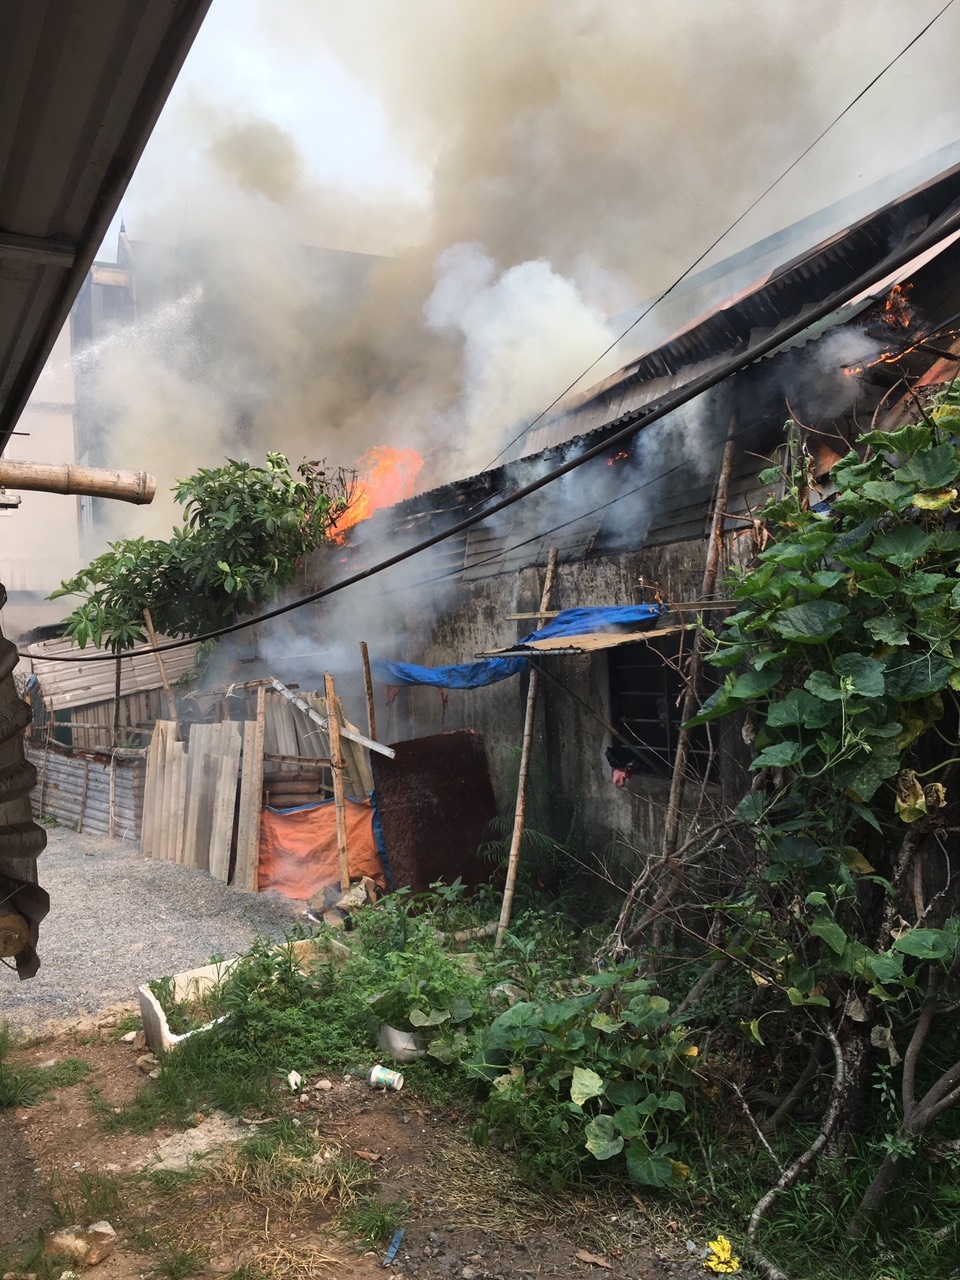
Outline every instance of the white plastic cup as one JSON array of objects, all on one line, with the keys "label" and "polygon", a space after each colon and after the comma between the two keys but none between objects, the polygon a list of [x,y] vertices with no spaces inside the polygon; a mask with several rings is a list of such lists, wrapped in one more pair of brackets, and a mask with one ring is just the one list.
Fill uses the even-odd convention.
[{"label": "white plastic cup", "polygon": [[367,1078],[371,1087],[388,1089],[398,1091],[403,1088],[404,1078],[402,1074],[377,1063],[371,1068]]}]

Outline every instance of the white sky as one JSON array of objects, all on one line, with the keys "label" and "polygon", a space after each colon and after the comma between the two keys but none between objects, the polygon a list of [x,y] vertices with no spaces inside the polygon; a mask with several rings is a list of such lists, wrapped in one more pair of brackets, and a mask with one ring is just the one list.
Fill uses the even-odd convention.
[{"label": "white sky", "polygon": [[[348,194],[394,198],[429,217],[432,144],[390,125],[390,93],[377,78],[377,67],[389,62],[389,54],[376,56],[378,42],[391,42],[379,0],[349,0],[356,42],[368,44],[374,53],[350,55],[354,72],[331,49],[343,41],[343,0],[214,0],[125,198],[122,211],[133,236],[148,218],[161,190],[167,207],[180,185],[184,190],[179,222],[189,228],[191,213],[188,177],[203,163],[204,137],[192,127],[199,112],[249,113],[274,121],[294,138],[314,183]],[[723,256],[960,137],[960,104],[955,69],[960,47],[960,3],[956,3],[712,256]],[[714,74],[736,77],[736,92],[750,99],[754,78],[776,76],[762,26],[776,15],[800,21],[807,43],[795,53],[806,83],[798,83],[795,70],[784,66],[778,109],[786,130],[799,113],[806,117],[803,142],[811,141],[944,5],[941,0],[711,0],[707,7],[738,32],[746,60],[724,67],[730,49],[716,48]],[[711,37],[701,27],[705,0],[583,0],[579,9],[602,18],[624,8],[650,13],[666,58]],[[445,17],[500,8],[507,0],[431,0],[385,0],[403,18],[429,23],[430,10]],[[791,135],[791,146],[777,153],[743,193],[741,210],[802,150]],[[707,219],[706,240],[688,245],[691,260],[730,219]],[[535,16],[542,0],[509,0],[509,5]],[[104,242],[103,257],[113,257],[119,217]],[[770,106],[764,101],[758,128],[770,128]],[[443,146],[442,121],[438,121],[434,144]]]},{"label": "white sky", "polygon": [[[429,483],[475,472],[579,375],[583,391],[636,354],[627,344],[597,363],[615,331],[606,322],[672,285],[944,6],[941,0],[510,0],[215,0],[121,206],[133,240],[199,243],[230,266],[231,306],[221,313],[225,352],[257,352],[256,366],[239,354],[197,383],[188,374],[193,352],[177,349],[172,365],[145,326],[135,356],[118,349],[101,379],[114,407],[116,465],[145,465],[162,478],[216,463],[233,447],[238,403],[252,425],[244,447],[353,463],[372,444],[417,448],[430,462]],[[960,0],[954,0],[937,22],[704,261],[721,260],[960,139]],[[301,322],[307,284],[292,247],[303,244],[382,255],[368,284],[322,332]],[[790,256],[905,190],[903,177],[788,252]],[[686,318],[661,307],[630,340],[653,345]],[[105,257],[116,250],[116,228],[104,244]]]}]

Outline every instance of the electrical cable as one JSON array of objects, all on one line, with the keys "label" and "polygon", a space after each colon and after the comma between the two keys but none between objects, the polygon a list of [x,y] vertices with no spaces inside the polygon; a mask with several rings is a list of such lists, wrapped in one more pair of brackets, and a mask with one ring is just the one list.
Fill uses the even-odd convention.
[{"label": "electrical cable", "polygon": [[[483,470],[488,470],[530,431],[602,360],[615,349],[624,338],[680,285],[690,274],[766,197],[781,182],[866,94],[926,33],[952,5],[955,0],[949,0],[939,11],[910,41],[851,101],[763,192],[758,195],[740,214],[667,288],[651,301],[643,311],[588,366],[509,442],[503,447]],[[771,279],[771,284],[779,277],[775,275]]]},{"label": "electrical cable", "polygon": [[655,407],[648,406],[627,412],[618,419],[621,428],[535,480],[440,531],[388,557],[312,593],[254,617],[195,636],[135,650],[81,657],[21,654],[34,660],[69,662],[111,661],[152,653],[167,652],[234,633],[307,606],[375,576],[490,518],[621,444],[639,432],[779,348],[832,313],[848,299],[866,291],[960,229],[960,202],[955,201],[951,208],[913,238],[856,278],[781,327],[666,397]]}]

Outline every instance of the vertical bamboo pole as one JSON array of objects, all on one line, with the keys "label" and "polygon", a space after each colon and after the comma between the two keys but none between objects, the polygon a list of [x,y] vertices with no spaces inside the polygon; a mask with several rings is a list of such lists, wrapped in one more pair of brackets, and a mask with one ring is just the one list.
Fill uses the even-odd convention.
[{"label": "vertical bamboo pole", "polygon": [[341,747],[339,721],[336,708],[336,697],[333,677],[331,673],[325,671],[324,680],[328,731],[333,779],[337,840],[341,888],[344,893],[349,889],[350,885],[343,778],[344,764]]},{"label": "vertical bamboo pole", "polygon": [[370,663],[367,643],[360,640],[360,647],[363,669],[368,719],[369,735],[371,739],[377,739],[376,715]]},{"label": "vertical bamboo pole", "polygon": [[[528,777],[538,691],[538,673],[535,666],[531,666],[528,691],[519,772],[517,797],[514,823],[510,846],[502,907],[495,940],[495,950],[499,950],[510,919],[515,888],[525,816]],[[549,608],[558,555],[556,547],[550,549],[545,575],[538,621],[538,627]]]},{"label": "vertical bamboo pole", "polygon": [[[701,598],[707,602],[714,593],[717,578],[734,452],[733,430],[735,423],[731,420],[722,456],[718,478],[702,585]],[[674,759],[665,825],[662,855],[667,862],[672,859],[677,849],[681,812],[690,742],[690,732],[680,728],[677,747]],[[699,626],[694,634],[687,674],[687,682],[681,709],[681,725],[694,715],[699,697],[699,677],[702,664],[701,651],[701,631]]]},{"label": "vertical bamboo pole", "polygon": [[113,745],[115,749],[119,745],[120,727],[120,713],[121,679],[122,670],[120,657],[118,656],[115,661],[115,681],[114,690],[115,694],[114,705],[113,734]]},{"label": "vertical bamboo pole", "polygon": [[[169,718],[174,722],[176,735],[179,739],[179,729],[175,695],[174,694],[168,678],[162,656],[158,651],[154,655],[166,697],[168,708]],[[145,624],[151,646],[156,649],[158,643],[152,620],[150,609],[144,608],[143,615]]]}]

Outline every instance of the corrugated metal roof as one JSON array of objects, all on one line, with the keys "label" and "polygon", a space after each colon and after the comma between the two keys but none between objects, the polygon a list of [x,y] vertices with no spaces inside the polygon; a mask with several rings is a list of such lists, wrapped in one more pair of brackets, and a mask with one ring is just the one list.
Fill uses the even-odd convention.
[{"label": "corrugated metal roof", "polygon": [[0,0],[0,383],[0,453],[5,446],[105,234],[170,89],[211,1],[205,0]]},{"label": "corrugated metal roof", "polygon": [[[618,424],[721,365],[733,355],[798,318],[823,299],[910,242],[960,204],[960,165],[954,165],[802,254],[771,271],[677,330],[673,335],[591,389],[530,431],[516,446],[524,455],[531,455],[603,427]],[[907,278],[941,250],[935,249],[893,274],[869,297],[861,295],[788,345],[797,346],[858,314],[897,279]],[[946,237],[944,249],[954,237]]]},{"label": "corrugated metal roof", "polygon": [[[115,695],[116,664],[102,661],[85,662],[45,660],[60,654],[75,657],[84,653],[71,640],[61,638],[28,645],[24,651],[27,655],[38,655],[38,661],[22,660],[37,677],[45,706],[51,711],[112,701]],[[155,655],[134,653],[120,662],[121,696],[161,688],[162,683]],[[163,655],[165,670],[171,684],[195,669],[199,644],[191,644]],[[89,648],[90,656],[105,654],[108,650]],[[159,637],[161,643],[170,637]]]}]

